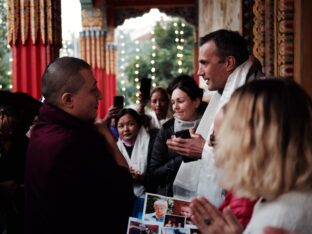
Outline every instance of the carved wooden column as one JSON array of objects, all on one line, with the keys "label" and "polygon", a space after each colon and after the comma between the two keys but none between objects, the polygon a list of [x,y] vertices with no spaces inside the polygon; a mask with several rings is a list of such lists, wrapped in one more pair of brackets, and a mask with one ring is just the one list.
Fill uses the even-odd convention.
[{"label": "carved wooden column", "polygon": [[109,95],[112,98],[105,100],[107,101],[107,105],[110,106],[113,104],[113,98],[116,94],[117,87],[116,78],[116,47],[114,43],[114,36],[113,38],[114,33],[114,29],[110,28],[108,32],[107,38],[107,42],[106,51],[107,51],[106,56],[106,68],[107,68],[106,72],[107,80],[106,78],[106,83],[108,88],[107,91]]},{"label": "carved wooden column", "polygon": [[8,0],[8,41],[12,49],[12,56],[13,60],[12,65],[12,77],[13,91],[21,91],[29,94],[36,98],[41,98],[41,77],[47,65],[52,61],[59,56],[59,50],[61,47],[62,40],[61,35],[61,11],[60,0]]},{"label": "carved wooden column", "polygon": [[80,34],[80,57],[89,63],[97,80],[99,88],[103,95],[103,100],[99,102],[99,116],[103,118],[109,106],[108,105],[107,100],[112,99],[109,93],[107,92],[108,88],[106,84],[106,78],[107,80],[106,71],[106,40],[105,21],[102,11],[99,8],[83,9],[82,12],[82,22],[83,30]]},{"label": "carved wooden column", "polygon": [[253,53],[261,62],[264,68],[264,72],[266,76],[275,76],[289,78],[294,76],[294,0],[255,0],[253,8],[254,16],[254,27],[253,25],[254,42]]},{"label": "carved wooden column", "polygon": [[283,77],[289,77],[293,78],[294,74],[294,0],[277,0],[276,7],[277,11],[276,29],[277,33],[276,44],[277,57],[276,62],[276,75]]}]

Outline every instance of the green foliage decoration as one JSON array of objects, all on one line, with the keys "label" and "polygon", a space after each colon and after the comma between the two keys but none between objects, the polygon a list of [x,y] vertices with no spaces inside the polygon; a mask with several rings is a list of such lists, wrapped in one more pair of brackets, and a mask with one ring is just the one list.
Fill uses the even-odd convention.
[{"label": "green foliage decoration", "polygon": [[5,90],[10,90],[11,84],[11,68],[10,59],[11,55],[10,50],[7,46],[8,45],[7,38],[7,30],[8,32],[7,25],[7,1],[5,0],[0,0],[0,13],[1,11],[0,18],[0,87]]}]

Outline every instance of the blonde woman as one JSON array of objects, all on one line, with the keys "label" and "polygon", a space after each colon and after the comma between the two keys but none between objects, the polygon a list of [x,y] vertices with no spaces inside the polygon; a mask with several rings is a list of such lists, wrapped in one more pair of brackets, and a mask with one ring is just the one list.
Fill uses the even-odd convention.
[{"label": "blonde woman", "polygon": [[252,198],[261,197],[256,205],[250,222],[244,231],[230,210],[226,209],[221,213],[204,198],[194,198],[191,205],[193,222],[197,225],[203,234],[214,233],[232,233],[263,234],[266,226],[282,228],[298,234],[311,233],[312,227],[312,106],[311,98],[295,82],[279,79],[265,79],[251,82],[245,86],[238,89],[233,95],[227,106],[223,122],[217,137],[216,155],[215,160],[218,170],[221,184],[225,189],[234,191],[238,195]]}]

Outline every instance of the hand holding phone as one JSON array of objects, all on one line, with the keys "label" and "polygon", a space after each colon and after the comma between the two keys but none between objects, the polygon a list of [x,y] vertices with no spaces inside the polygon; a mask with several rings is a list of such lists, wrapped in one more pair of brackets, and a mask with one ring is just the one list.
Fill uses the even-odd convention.
[{"label": "hand holding phone", "polygon": [[183,139],[191,138],[190,131],[189,133],[189,129],[184,129],[186,130],[177,131],[175,134],[176,137],[185,138]]}]

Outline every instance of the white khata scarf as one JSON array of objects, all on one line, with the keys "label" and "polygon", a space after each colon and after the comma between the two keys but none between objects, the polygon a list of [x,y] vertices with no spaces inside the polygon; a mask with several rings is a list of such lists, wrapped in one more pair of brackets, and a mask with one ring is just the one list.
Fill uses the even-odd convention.
[{"label": "white khata scarf", "polygon": [[[129,166],[139,171],[144,175],[146,171],[147,167],[148,146],[150,140],[150,136],[147,132],[143,126],[140,129],[138,134],[132,151],[131,158],[130,158],[126,149],[121,139],[119,138],[117,142],[117,145],[127,162]],[[139,197],[144,194],[145,190],[144,186],[139,184],[134,184],[134,194],[138,197]]]},{"label": "white khata scarf", "polygon": [[[190,199],[195,196],[200,195],[207,197],[211,203],[218,207],[222,200],[221,194],[222,190],[219,186],[216,180],[216,173],[214,164],[212,148],[205,144],[201,160],[186,163],[182,162],[173,185],[174,197],[186,199]],[[216,113],[221,109],[224,104],[228,102],[233,92],[239,87],[245,84],[248,72],[252,64],[252,62],[248,60],[235,69],[229,77],[224,88],[222,95],[217,92],[214,94],[206,109],[197,129],[196,133],[200,134],[207,142],[207,140],[213,129],[213,123]]]},{"label": "white khata scarf", "polygon": [[151,128],[155,128],[160,129],[164,123],[170,119],[171,118],[167,116],[165,119],[158,120],[157,116],[156,115],[155,111],[151,111],[147,114],[150,115],[151,119],[151,124],[150,122]]}]

